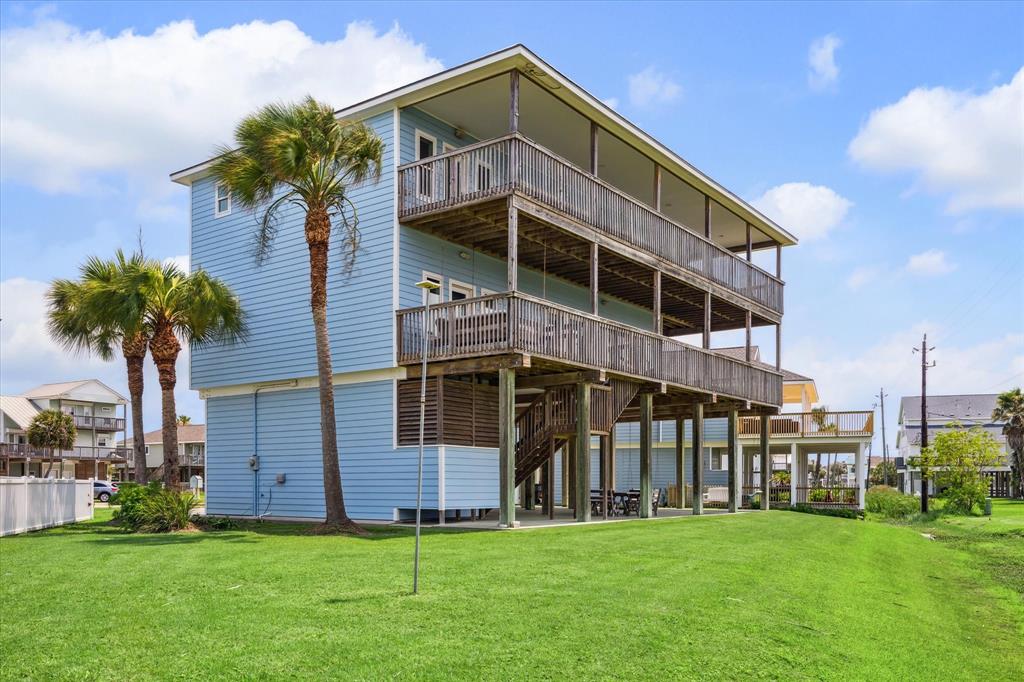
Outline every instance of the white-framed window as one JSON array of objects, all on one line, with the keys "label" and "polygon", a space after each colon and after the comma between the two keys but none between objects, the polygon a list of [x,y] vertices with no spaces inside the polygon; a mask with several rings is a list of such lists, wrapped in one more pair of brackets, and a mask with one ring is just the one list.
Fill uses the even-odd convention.
[{"label": "white-framed window", "polygon": [[[434,179],[433,164],[425,164],[417,168],[417,191],[421,198],[431,200],[434,195]],[[417,129],[414,136],[416,161],[427,159],[436,155],[437,141],[435,137]]]},{"label": "white-framed window", "polygon": [[421,281],[427,281],[432,282],[438,285],[436,289],[430,290],[426,289],[422,289],[422,304],[426,305],[428,301],[428,295],[430,305],[435,305],[442,302],[442,291],[443,277],[439,274],[423,271]]},{"label": "white-framed window", "polygon": [[475,288],[471,285],[451,279],[449,279],[449,301],[458,301],[474,297],[475,293]]},{"label": "white-framed window", "polygon": [[224,184],[218,182],[215,186],[215,217],[221,217],[230,214],[232,209],[232,198],[229,190]]},{"label": "white-framed window", "polygon": [[100,447],[106,447],[107,445],[107,441],[106,437],[98,437],[97,441],[97,445]]},{"label": "white-framed window", "polygon": [[713,471],[728,471],[728,455],[727,448],[721,447],[705,447],[705,456],[709,464],[709,469]]}]

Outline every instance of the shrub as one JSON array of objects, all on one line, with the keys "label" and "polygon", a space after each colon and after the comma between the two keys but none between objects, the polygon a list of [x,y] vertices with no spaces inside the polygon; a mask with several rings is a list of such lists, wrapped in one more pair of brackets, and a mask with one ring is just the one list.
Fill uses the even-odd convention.
[{"label": "shrub", "polygon": [[860,510],[849,508],[823,508],[803,503],[799,503],[794,506],[784,506],[776,507],[776,509],[786,510],[815,515],[820,515],[851,519],[857,519],[862,518],[863,514]]},{"label": "shrub", "polygon": [[826,502],[828,494],[826,489],[822,488],[815,488],[810,490],[808,494],[808,502]]},{"label": "shrub", "polygon": [[873,486],[866,491],[865,500],[865,507],[868,512],[875,513],[891,519],[903,519],[918,511],[920,503],[916,497],[902,493],[890,486]]},{"label": "shrub", "polygon": [[194,524],[205,530],[217,531],[222,530],[230,530],[238,528],[238,524],[232,519],[228,517],[208,516],[197,516],[192,519]]},{"label": "shrub", "polygon": [[187,528],[191,521],[191,515],[200,502],[192,493],[180,493],[162,488],[160,482],[154,481],[145,486],[130,483],[121,488],[112,501],[121,506],[115,513],[115,518],[127,530],[149,532],[167,532]]}]

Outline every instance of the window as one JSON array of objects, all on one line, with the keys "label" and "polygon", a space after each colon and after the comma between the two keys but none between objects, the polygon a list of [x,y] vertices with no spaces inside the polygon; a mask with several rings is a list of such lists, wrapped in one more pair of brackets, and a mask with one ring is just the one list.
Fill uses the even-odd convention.
[{"label": "window", "polygon": [[728,456],[727,449],[723,447],[705,447],[705,457],[710,460],[709,469],[713,471],[728,471]]},{"label": "window", "polygon": [[428,281],[437,284],[437,288],[432,290],[422,289],[422,302],[425,306],[428,302],[429,295],[429,305],[435,305],[441,303],[442,299],[442,286],[443,278],[439,275],[425,271],[422,272],[422,281]]},{"label": "window", "polygon": [[215,217],[220,217],[225,216],[231,213],[232,205],[232,199],[228,188],[221,183],[217,183],[215,187]]},{"label": "window", "polygon": [[97,445],[100,447],[106,447],[107,445],[107,441],[106,437],[99,437],[97,440]]},{"label": "window", "polygon": [[449,301],[456,301],[463,300],[474,297],[474,287],[464,283],[453,280],[449,280]]},{"label": "window", "polygon": [[[421,198],[431,201],[434,195],[434,164],[428,163],[417,167],[417,191]],[[437,146],[435,138],[417,130],[415,134],[415,148],[417,161],[433,157]]]}]

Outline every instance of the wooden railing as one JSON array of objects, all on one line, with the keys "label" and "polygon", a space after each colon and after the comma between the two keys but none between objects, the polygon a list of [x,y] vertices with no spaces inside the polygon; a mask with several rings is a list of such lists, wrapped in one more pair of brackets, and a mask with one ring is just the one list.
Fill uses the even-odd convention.
[{"label": "wooden railing", "polygon": [[400,203],[399,217],[406,218],[476,202],[515,191],[650,254],[658,256],[779,313],[783,312],[783,283],[777,278],[677,221],[671,219],[521,135],[507,135],[402,166],[399,170]]},{"label": "wooden railing", "polygon": [[94,429],[98,430],[117,431],[121,431],[125,429],[125,420],[122,418],[81,415],[72,415],[76,428]]},{"label": "wooden railing", "polygon": [[[873,411],[827,411],[820,412],[793,413],[776,415],[769,418],[769,437],[789,438],[822,437],[869,437],[873,435]],[[738,435],[742,438],[755,438],[760,436],[761,422],[760,417],[741,417]]]},{"label": "wooden railing", "polygon": [[124,447],[78,446],[68,450],[55,450],[51,452],[48,448],[39,448],[26,444],[8,444],[0,444],[0,456],[7,457],[41,459],[90,459],[105,460],[127,460],[132,450]]},{"label": "wooden railing", "polygon": [[425,331],[428,361],[449,360],[512,352],[524,353],[589,368],[603,370],[643,380],[663,382],[690,389],[773,405],[781,405],[782,377],[778,372],[610,320],[516,292],[497,294],[431,306],[427,320],[423,307],[397,311],[399,342],[397,363],[404,365],[420,362]]}]

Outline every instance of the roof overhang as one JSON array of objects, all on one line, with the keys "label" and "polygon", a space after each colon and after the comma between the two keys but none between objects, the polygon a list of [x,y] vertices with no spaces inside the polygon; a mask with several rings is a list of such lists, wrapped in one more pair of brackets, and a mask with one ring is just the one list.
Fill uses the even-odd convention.
[{"label": "roof overhang", "polygon": [[[339,118],[364,119],[392,109],[406,107],[511,70],[517,69],[571,107],[622,139],[665,169],[680,176],[695,188],[724,206],[783,246],[795,245],[798,241],[793,235],[624,117],[559,72],[520,43],[344,108],[336,112]],[[171,174],[171,180],[186,186],[208,174],[213,158]]]}]

